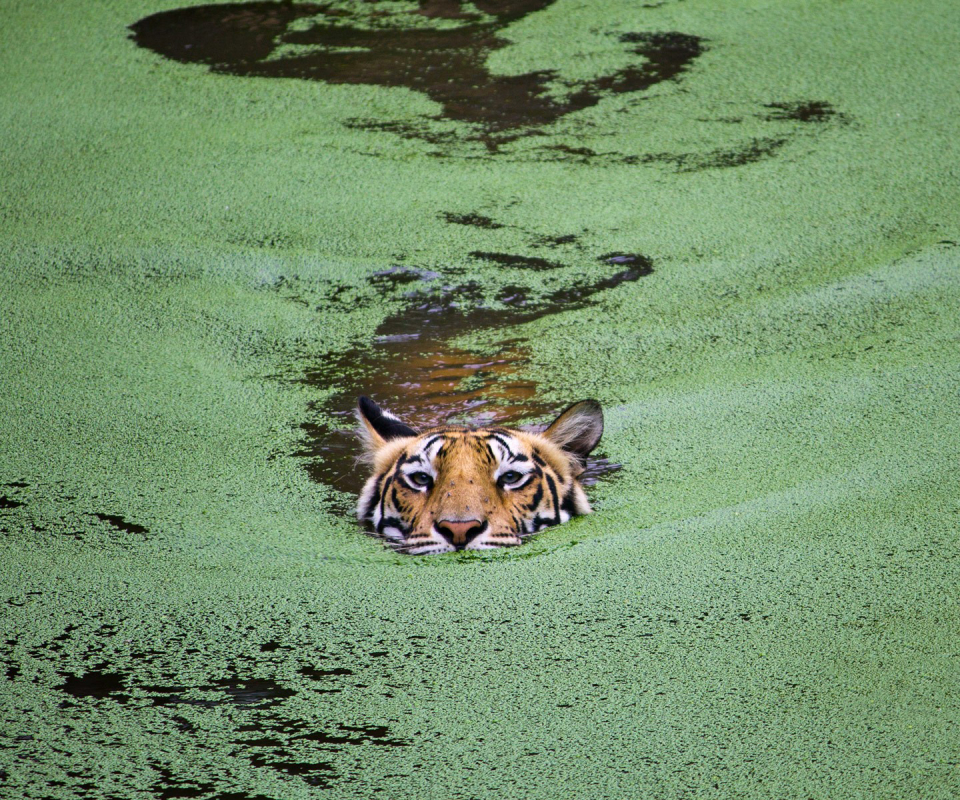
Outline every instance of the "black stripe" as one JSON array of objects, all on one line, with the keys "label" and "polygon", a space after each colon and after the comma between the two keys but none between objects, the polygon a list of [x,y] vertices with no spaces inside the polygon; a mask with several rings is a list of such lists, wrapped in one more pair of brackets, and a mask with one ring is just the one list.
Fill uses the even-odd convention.
[{"label": "black stripe", "polygon": [[382,518],[380,522],[377,526],[377,534],[384,535],[385,527],[393,527],[399,530],[405,538],[410,532],[410,527],[404,524],[400,518],[394,517],[388,517],[386,518]]},{"label": "black stripe", "polygon": [[[401,454],[396,463],[390,478],[391,481],[398,481],[402,483],[402,477],[401,468],[403,464],[407,462],[408,459],[406,454]],[[383,492],[385,496],[388,484],[384,483]],[[383,509],[381,506],[381,514],[384,514]]]},{"label": "black stripe", "polygon": [[555,513],[555,524],[559,524],[561,522],[560,517],[560,509],[558,495],[555,481],[550,474],[546,474],[545,477],[552,496]]},{"label": "black stripe", "polygon": [[374,510],[380,502],[381,498],[380,484],[384,476],[377,476],[377,482],[376,484],[378,488],[371,496],[363,510],[362,515],[362,519],[366,520],[370,520]]},{"label": "black stripe", "polygon": [[[385,476],[383,484],[381,488],[380,510],[381,522],[385,515],[385,502],[387,491],[392,482],[392,477]],[[378,532],[380,530],[378,525]]]},{"label": "black stripe", "polygon": [[543,485],[541,482],[537,487],[535,494],[527,505],[526,508],[531,511],[538,507],[543,498]]},{"label": "black stripe", "polygon": [[507,443],[501,436],[495,434],[490,438],[492,438],[499,442],[503,446],[511,460],[515,458],[516,454],[512,451]]},{"label": "black stripe", "polygon": [[428,450],[436,441],[444,438],[444,435],[441,434],[433,436],[424,443],[422,447],[423,450]]},{"label": "black stripe", "polygon": [[571,517],[576,515],[574,495],[574,488],[572,487],[567,493],[564,498],[561,506],[563,510],[570,514]]}]

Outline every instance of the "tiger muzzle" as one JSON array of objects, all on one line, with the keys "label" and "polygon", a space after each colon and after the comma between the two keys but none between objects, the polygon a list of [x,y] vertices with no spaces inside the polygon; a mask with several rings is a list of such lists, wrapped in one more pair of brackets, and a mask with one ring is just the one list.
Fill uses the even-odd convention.
[{"label": "tiger muzzle", "polygon": [[435,525],[437,532],[451,544],[458,549],[463,549],[467,544],[486,530],[488,526],[487,520],[448,520],[437,521]]}]

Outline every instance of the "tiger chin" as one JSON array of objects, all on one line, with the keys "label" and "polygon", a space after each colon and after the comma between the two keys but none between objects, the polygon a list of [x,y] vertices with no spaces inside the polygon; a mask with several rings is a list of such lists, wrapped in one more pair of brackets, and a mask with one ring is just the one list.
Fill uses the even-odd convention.
[{"label": "tiger chin", "polygon": [[366,397],[359,397],[357,412],[364,451],[363,459],[373,470],[358,499],[358,516],[397,549],[410,554],[421,555],[468,549],[483,549],[520,545],[525,537],[592,511],[580,481],[587,455],[597,446],[603,431],[603,415],[598,401],[586,399],[567,408],[541,433],[501,427],[438,426],[419,433]]}]

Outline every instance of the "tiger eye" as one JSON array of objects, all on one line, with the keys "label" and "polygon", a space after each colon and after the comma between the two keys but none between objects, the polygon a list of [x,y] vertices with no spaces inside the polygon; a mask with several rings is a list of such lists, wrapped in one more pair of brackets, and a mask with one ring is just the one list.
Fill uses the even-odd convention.
[{"label": "tiger eye", "polygon": [[429,486],[432,482],[432,478],[427,472],[416,472],[410,474],[408,477],[414,485],[421,487]]}]

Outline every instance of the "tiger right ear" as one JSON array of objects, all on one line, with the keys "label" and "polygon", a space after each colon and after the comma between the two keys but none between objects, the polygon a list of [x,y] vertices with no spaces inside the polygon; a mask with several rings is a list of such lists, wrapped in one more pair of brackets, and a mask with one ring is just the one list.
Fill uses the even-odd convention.
[{"label": "tiger right ear", "polygon": [[582,463],[599,442],[603,432],[603,414],[600,404],[595,400],[584,400],[569,407],[541,434],[565,451],[573,455]]},{"label": "tiger right ear", "polygon": [[400,421],[396,416],[381,409],[376,403],[366,396],[358,397],[357,418],[362,424],[360,434],[367,452],[371,454],[383,447],[387,442],[398,438],[413,437],[418,435],[414,429]]}]

